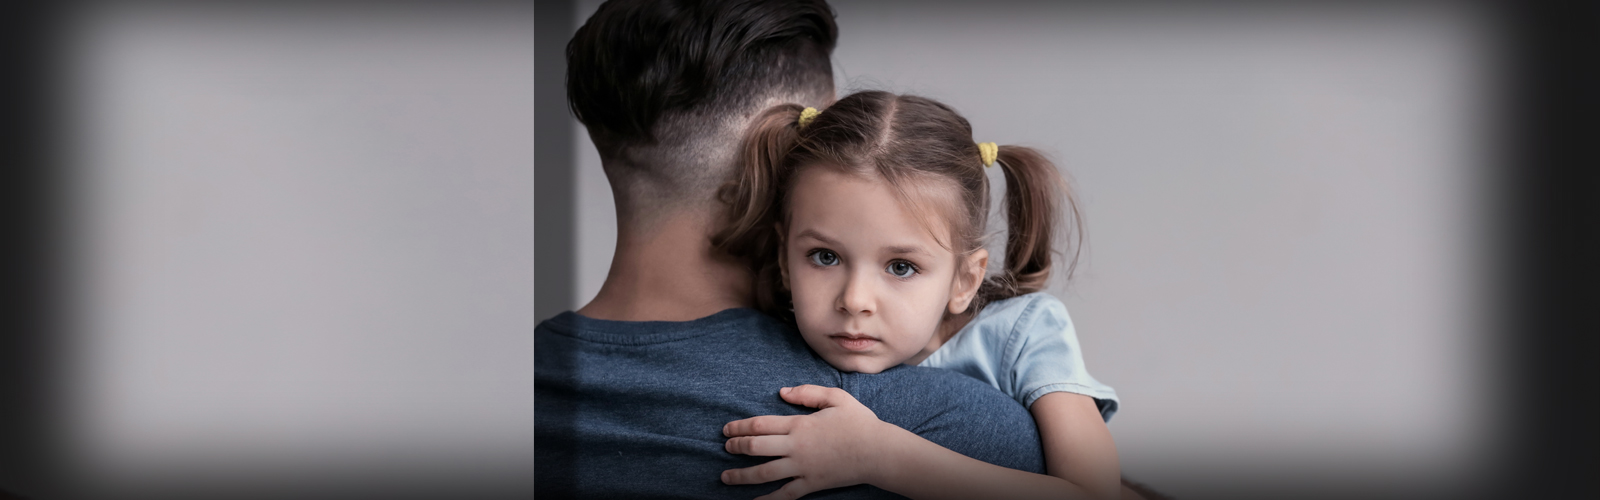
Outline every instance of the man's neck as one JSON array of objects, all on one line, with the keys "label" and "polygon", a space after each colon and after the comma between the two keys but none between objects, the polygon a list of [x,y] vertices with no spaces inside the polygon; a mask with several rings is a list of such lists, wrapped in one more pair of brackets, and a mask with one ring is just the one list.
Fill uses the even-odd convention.
[{"label": "man's neck", "polygon": [[705,317],[730,308],[753,307],[751,274],[740,262],[712,250],[709,237],[713,230],[712,217],[706,214],[689,212],[664,216],[649,224],[620,223],[617,245],[607,277],[596,297],[576,312],[591,318],[622,321],[686,321]]}]

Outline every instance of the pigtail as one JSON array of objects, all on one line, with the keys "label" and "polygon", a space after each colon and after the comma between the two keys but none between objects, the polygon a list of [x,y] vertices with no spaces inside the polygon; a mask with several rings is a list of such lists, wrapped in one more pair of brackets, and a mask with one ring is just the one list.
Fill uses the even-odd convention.
[{"label": "pigtail", "polygon": [[1074,248],[1066,269],[1070,276],[1078,255],[1076,242],[1081,239],[1081,219],[1077,207],[1064,179],[1054,165],[1039,152],[1030,148],[1014,146],[999,146],[996,160],[1003,173],[1006,184],[1004,200],[1008,236],[1005,248],[1002,271],[986,280],[980,287],[978,297],[984,303],[1040,291],[1047,287],[1052,269],[1053,237],[1064,217],[1072,222],[1073,237],[1069,241]]},{"label": "pigtail", "polygon": [[798,138],[798,120],[804,108],[795,104],[784,104],[768,108],[755,118],[742,141],[737,158],[741,165],[736,176],[719,190],[718,196],[726,209],[726,224],[710,238],[713,248],[744,261],[756,277],[754,285],[758,308],[769,313],[787,313],[788,296],[782,285],[778,263],[779,241],[774,227],[777,217],[780,179],[784,158],[794,146]]}]

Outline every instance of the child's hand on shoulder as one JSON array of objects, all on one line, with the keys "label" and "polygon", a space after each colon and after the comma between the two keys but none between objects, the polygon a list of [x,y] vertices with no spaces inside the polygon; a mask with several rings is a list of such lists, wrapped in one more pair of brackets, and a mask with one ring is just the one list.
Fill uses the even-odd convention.
[{"label": "child's hand on shoulder", "polygon": [[758,416],[725,424],[723,433],[730,438],[724,446],[727,451],[736,454],[783,457],[754,467],[723,471],[722,481],[727,484],[758,484],[794,477],[779,490],[758,499],[794,499],[815,491],[872,482],[886,472],[883,468],[896,462],[883,458],[895,448],[892,442],[908,432],[878,419],[874,413],[842,389],[810,385],[780,389],[780,396],[787,402],[820,409],[813,414],[792,416]]}]

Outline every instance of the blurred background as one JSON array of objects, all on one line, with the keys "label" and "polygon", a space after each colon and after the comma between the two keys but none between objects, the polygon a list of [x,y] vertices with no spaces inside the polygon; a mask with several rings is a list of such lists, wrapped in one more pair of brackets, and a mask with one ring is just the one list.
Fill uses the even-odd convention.
[{"label": "blurred background", "polygon": [[[588,302],[604,279],[615,240],[613,203],[595,151],[565,105],[563,45],[600,1],[555,2],[83,2],[31,11],[42,21],[22,26],[24,62],[34,68],[20,150],[40,168],[14,172],[23,243],[13,285],[35,294],[17,305],[22,331],[0,347],[8,393],[23,402],[4,417],[0,489],[39,498],[226,496],[529,497],[533,490],[533,337],[536,322]],[[1074,182],[1088,234],[1077,274],[1050,287],[1071,309],[1091,372],[1118,391],[1124,405],[1111,424],[1126,476],[1179,498],[1488,497],[1594,489],[1592,406],[1593,354],[1563,342],[1591,324],[1575,266],[1594,242],[1578,234],[1594,186],[1566,173],[1580,136],[1561,125],[1564,59],[1548,48],[1574,44],[1566,12],[1479,2],[912,2],[834,0],[840,34],[834,69],[840,95],[874,88],[946,101],[973,122],[976,139],[1043,149]]]}]

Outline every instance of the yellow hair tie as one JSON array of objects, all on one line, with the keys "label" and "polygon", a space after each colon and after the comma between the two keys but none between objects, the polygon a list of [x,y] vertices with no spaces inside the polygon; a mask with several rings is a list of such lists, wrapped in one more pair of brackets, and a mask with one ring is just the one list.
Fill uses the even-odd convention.
[{"label": "yellow hair tie", "polygon": [[998,153],[998,145],[993,142],[984,142],[976,144],[978,145],[983,166],[988,167],[992,166],[997,159]]},{"label": "yellow hair tie", "polygon": [[815,108],[811,107],[806,107],[799,115],[798,126],[801,130],[805,128],[821,113]]}]

